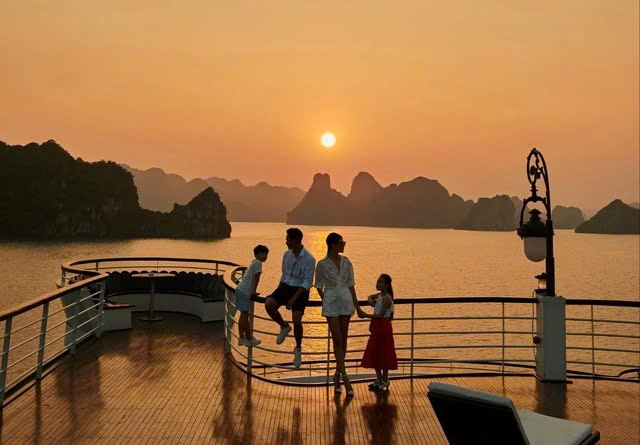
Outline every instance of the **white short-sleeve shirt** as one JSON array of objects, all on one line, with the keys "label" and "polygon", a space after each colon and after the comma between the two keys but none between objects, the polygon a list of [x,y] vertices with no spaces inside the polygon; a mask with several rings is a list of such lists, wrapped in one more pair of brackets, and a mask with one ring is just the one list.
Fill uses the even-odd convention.
[{"label": "white short-sleeve shirt", "polygon": [[338,269],[333,261],[327,257],[317,262],[315,277],[315,288],[322,289],[324,293],[322,315],[326,317],[345,315],[352,315],[355,310],[353,303],[352,296],[349,288],[355,285],[353,265],[347,257],[341,255],[340,268]]},{"label": "white short-sleeve shirt", "polygon": [[258,272],[262,272],[262,263],[259,259],[254,259],[249,266],[246,271],[241,281],[240,281],[235,289],[241,292],[248,296],[253,287],[255,276]]}]

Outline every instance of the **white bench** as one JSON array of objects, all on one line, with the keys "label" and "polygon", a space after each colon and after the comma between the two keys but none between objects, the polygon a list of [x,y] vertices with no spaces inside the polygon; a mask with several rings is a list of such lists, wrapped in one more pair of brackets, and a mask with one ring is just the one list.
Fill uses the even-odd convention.
[{"label": "white bench", "polygon": [[489,444],[532,445],[583,445],[594,444],[599,441],[600,435],[591,425],[543,415],[527,410],[517,410],[511,399],[444,383],[431,382],[427,395],[450,444]]}]

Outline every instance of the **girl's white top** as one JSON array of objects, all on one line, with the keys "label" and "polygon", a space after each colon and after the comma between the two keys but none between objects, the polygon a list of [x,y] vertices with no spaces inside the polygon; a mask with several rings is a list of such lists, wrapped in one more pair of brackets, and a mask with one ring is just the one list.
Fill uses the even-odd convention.
[{"label": "girl's white top", "polygon": [[345,315],[352,315],[355,311],[351,293],[349,288],[355,285],[353,266],[349,259],[345,256],[341,256],[339,269],[332,260],[327,257],[317,262],[314,287],[324,290],[323,306],[322,315],[326,317]]},{"label": "girl's white top", "polygon": [[258,272],[262,272],[262,262],[257,259],[254,259],[246,270],[244,275],[241,281],[237,284],[236,290],[239,291],[248,296],[252,289],[255,280],[255,276]]},{"label": "girl's white top", "polygon": [[[380,293],[377,298],[374,310],[375,315],[379,315],[382,313],[383,303],[383,295]],[[388,309],[384,315],[384,318],[390,318],[394,309],[394,305],[393,300],[389,309]]]}]

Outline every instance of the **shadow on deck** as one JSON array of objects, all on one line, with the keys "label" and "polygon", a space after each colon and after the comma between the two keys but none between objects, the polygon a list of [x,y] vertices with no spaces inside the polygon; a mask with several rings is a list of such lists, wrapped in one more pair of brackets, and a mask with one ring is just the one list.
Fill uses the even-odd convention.
[{"label": "shadow on deck", "polygon": [[[219,323],[202,324],[196,317],[178,314],[164,314],[166,320],[154,324],[134,320],[134,330],[110,333],[90,344],[52,370],[40,383],[27,388],[5,405],[0,431],[0,444],[117,443],[230,443],[234,444],[369,443],[373,444],[406,443],[447,443],[426,395],[429,379],[394,381],[388,394],[377,395],[368,391],[366,384],[356,384],[354,400],[336,399],[331,388],[303,388],[282,386],[249,379],[225,358],[223,324]],[[637,443],[640,438],[640,384],[619,382],[579,380],[570,385],[543,385],[531,377],[438,378],[438,380],[510,397],[517,407],[585,423],[593,423],[602,434],[602,443]]]}]

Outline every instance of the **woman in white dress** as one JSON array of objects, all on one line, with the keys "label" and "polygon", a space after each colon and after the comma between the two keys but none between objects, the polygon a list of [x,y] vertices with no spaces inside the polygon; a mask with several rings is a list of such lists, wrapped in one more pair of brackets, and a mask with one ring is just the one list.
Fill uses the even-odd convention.
[{"label": "woman in white dress", "polygon": [[341,235],[334,233],[330,233],[326,240],[328,251],[327,256],[317,263],[315,275],[315,286],[322,300],[322,314],[327,320],[333,341],[334,353],[336,361],[336,372],[333,378],[335,393],[341,393],[340,378],[342,377],[348,396],[353,396],[353,390],[346,372],[345,363],[349,324],[351,317],[355,311],[361,312],[356,297],[353,267],[348,258],[340,254],[344,252],[344,248],[346,244]]}]

